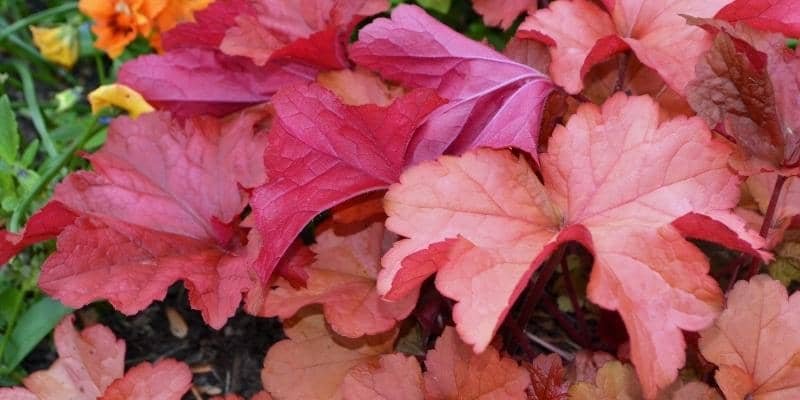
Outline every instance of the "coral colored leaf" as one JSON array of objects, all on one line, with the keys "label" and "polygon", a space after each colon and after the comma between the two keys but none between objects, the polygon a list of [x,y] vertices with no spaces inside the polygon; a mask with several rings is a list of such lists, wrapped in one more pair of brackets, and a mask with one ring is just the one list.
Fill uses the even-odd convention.
[{"label": "coral colored leaf", "polygon": [[377,294],[375,283],[380,266],[380,259],[384,251],[384,243],[392,243],[394,236],[383,228],[383,224],[377,223],[351,236],[338,237],[331,229],[316,236],[316,243],[310,247],[316,255],[316,261],[305,269],[309,275],[305,287],[295,288],[285,280],[270,284],[273,288],[265,297],[261,310],[257,315],[266,317],[279,316],[283,319],[289,318],[302,308],[310,304],[323,304],[325,318],[337,334],[353,338],[385,332],[391,329],[411,312],[416,304],[417,293],[396,302],[385,301]]},{"label": "coral colored leaf", "polygon": [[292,0],[255,0],[250,2],[253,12],[240,15],[236,19],[237,25],[227,30],[220,47],[226,54],[251,58],[257,65],[264,65],[271,59],[289,59],[331,69],[347,68],[348,64],[344,47],[350,27],[365,17],[385,11],[390,6],[387,0],[316,0],[309,2],[299,2]]},{"label": "coral colored leaf", "polygon": [[51,202],[40,210],[29,219],[25,229],[21,234],[16,234],[0,230],[0,266],[4,265],[8,261],[19,252],[31,245],[54,238],[75,220],[76,215],[61,204],[57,202]]},{"label": "coral colored leaf", "polygon": [[[78,333],[73,325],[74,317],[68,315],[56,328],[54,334],[56,347],[59,357],[48,370],[35,372],[22,381],[34,399],[55,399],[96,400],[114,380],[123,376],[125,345],[123,341],[117,339],[109,329],[97,324]],[[15,395],[22,396],[25,391],[21,389],[0,389],[0,397],[15,399]]]},{"label": "coral colored leaf", "polygon": [[495,348],[489,348],[481,354],[474,354],[471,347],[460,341],[454,329],[447,327],[437,341],[434,349],[428,352],[425,363],[427,369],[424,374],[426,399],[435,400],[457,399],[498,400],[527,399],[526,389],[530,384],[530,379],[526,370],[510,358],[503,357]]},{"label": "coral colored leaf", "polygon": [[436,89],[439,95],[449,100],[448,104],[435,111],[414,139],[413,161],[429,160],[447,151],[457,153],[479,146],[499,148],[513,146],[529,152],[536,156],[542,109],[553,88],[552,84],[544,75],[530,67],[513,61],[482,44],[471,40],[457,33],[414,6],[400,5],[393,11],[391,19],[377,19],[359,32],[359,41],[352,47],[351,58],[361,65],[379,72],[387,79],[400,82],[408,87]]},{"label": "coral colored leaf", "polygon": [[593,66],[620,52],[630,48],[641,62],[657,71],[673,90],[681,94],[693,76],[693,67],[710,44],[710,35],[697,27],[686,24],[683,14],[699,17],[710,17],[731,0],[679,0],[675,1],[647,0],[619,0],[613,3],[610,14],[597,5],[587,0],[553,1],[548,8],[533,12],[520,27],[520,36],[536,38],[551,46],[552,61],[549,71],[555,82],[571,93],[579,93],[583,88],[583,78]]},{"label": "coral colored leaf", "polygon": [[384,107],[390,106],[392,102],[403,94],[402,88],[389,85],[383,81],[375,74],[361,68],[357,68],[353,70],[348,69],[342,70],[323,72],[317,76],[317,82],[324,87],[332,91],[338,95],[344,104],[351,105],[363,105],[372,104]]},{"label": "coral colored leaf", "polygon": [[382,356],[376,360],[358,365],[349,371],[342,384],[344,397],[348,400],[423,400],[423,377],[419,362],[413,357],[400,354],[392,354]]},{"label": "coral colored leaf", "polygon": [[727,5],[716,14],[715,18],[731,22],[736,22],[741,21],[757,29],[781,33],[789,37],[796,37],[800,36],[800,9],[795,1],[791,0],[736,0]]},{"label": "coral colored leaf", "polygon": [[283,328],[288,339],[277,343],[270,348],[265,359],[261,377],[265,389],[277,398],[289,400],[342,400],[342,383],[350,370],[360,364],[378,359],[380,355],[391,352],[398,331],[393,331],[377,336],[368,336],[358,339],[348,339],[339,336],[329,330],[321,314],[304,314],[286,322]]},{"label": "coral colored leaf", "polygon": [[719,369],[715,375],[716,380],[727,399],[751,398],[757,400],[768,399],[777,400],[798,398],[800,394],[800,372],[798,368],[800,357],[800,337],[796,334],[800,329],[800,295],[796,294],[789,297],[784,286],[764,274],[752,278],[749,282],[743,281],[738,282],[728,296],[726,308],[712,326],[701,333],[699,346],[703,356],[711,362],[718,365]]},{"label": "coral colored leaf", "polygon": [[266,101],[283,86],[299,83],[313,81],[317,71],[313,68],[291,64],[271,63],[259,68],[246,60],[226,56],[214,50],[197,48],[175,50],[160,56],[153,55],[143,56],[124,64],[119,75],[119,82],[131,87],[157,108],[170,111],[180,116],[188,116],[206,114],[221,116]]},{"label": "coral colored leaf", "polygon": [[631,336],[632,358],[648,398],[673,381],[684,362],[684,340],[681,330],[697,331],[709,326],[721,308],[722,294],[716,282],[709,275],[707,258],[681,234],[716,241],[756,255],[765,242],[731,211],[739,198],[739,179],[726,165],[731,148],[714,138],[699,118],[660,119],[659,107],[649,98],[616,94],[601,107],[584,103],[566,124],[556,129],[541,160],[543,186],[525,161],[505,151],[477,150],[460,157],[448,156],[410,168],[386,195],[387,228],[407,239],[397,242],[382,260],[384,267],[378,278],[378,290],[390,299],[418,287],[424,277],[437,272],[436,287],[446,296],[457,301],[452,313],[460,336],[478,352],[486,348],[509,309],[541,262],[561,243],[572,240],[579,242],[595,254],[587,298],[607,309],[619,311]]},{"label": "coral colored leaf", "polygon": [[489,0],[473,0],[473,7],[477,13],[483,16],[483,20],[486,25],[493,26],[499,26],[507,30],[514,22],[519,15],[530,9],[536,9],[537,2],[534,0],[508,0],[500,2]]},{"label": "coral colored leaf", "polygon": [[565,380],[565,370],[562,364],[560,356],[556,354],[551,354],[547,355],[540,355],[535,358],[528,367],[530,374],[531,381],[530,400],[566,400],[569,387]]},{"label": "coral colored leaf", "polygon": [[154,364],[146,363],[139,364],[127,372],[125,376],[113,382],[106,390],[100,400],[180,400],[189,389],[192,381],[192,372],[185,363],[169,359],[164,359]]},{"label": "coral colored leaf", "polygon": [[252,285],[248,272],[256,254],[250,255],[236,220],[249,199],[242,187],[255,187],[266,179],[260,157],[266,144],[265,131],[257,125],[270,115],[265,109],[259,108],[246,111],[224,120],[204,116],[178,123],[167,113],[148,113],[135,120],[120,118],[112,123],[107,141],[101,151],[89,156],[94,172],[75,172],[56,188],[54,198],[81,217],[60,235],[57,243],[58,249],[44,264],[39,284],[44,291],[68,305],[77,308],[96,300],[107,299],[123,313],[133,314],[164,297],[169,286],[179,280],[185,280],[192,306],[200,310],[208,324],[219,329],[238,307],[242,293]]},{"label": "coral colored leaf", "polygon": [[800,102],[796,94],[800,87],[800,57],[785,48],[783,36],[752,31],[744,27],[734,28],[723,23],[717,23],[721,29],[716,35],[713,45],[697,65],[697,77],[687,86],[689,104],[712,126],[721,126],[726,134],[735,139],[745,158],[750,164],[759,163],[762,167],[738,168],[745,174],[750,175],[764,169],[773,170],[786,166],[795,166],[800,160],[800,116],[797,112]]},{"label": "coral colored leaf", "polygon": [[441,104],[442,100],[430,91],[418,90],[405,95],[386,108],[373,105],[349,106],[341,103],[334,94],[317,85],[305,87],[292,87],[280,92],[273,100],[276,115],[264,158],[269,177],[269,183],[255,190],[251,203],[256,217],[256,226],[265,240],[259,260],[259,273],[263,279],[270,276],[281,257],[297,235],[316,215],[329,208],[360,194],[385,188],[396,181],[408,162],[409,145],[416,128],[424,117]]},{"label": "coral colored leaf", "polygon": [[579,382],[572,386],[569,391],[569,399],[580,400],[632,400],[642,398],[642,393],[634,371],[629,365],[624,365],[616,361],[612,361],[604,365],[598,372],[594,383],[584,382]]}]

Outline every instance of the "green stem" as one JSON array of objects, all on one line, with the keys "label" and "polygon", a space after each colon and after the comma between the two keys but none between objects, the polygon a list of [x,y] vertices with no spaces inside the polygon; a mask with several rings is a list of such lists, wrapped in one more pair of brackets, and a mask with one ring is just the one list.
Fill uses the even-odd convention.
[{"label": "green stem", "polygon": [[0,40],[1,40],[18,30],[26,27],[36,22],[46,18],[77,9],[77,2],[70,2],[65,4],[36,13],[23,18],[0,30]]},{"label": "green stem", "polygon": [[31,191],[27,192],[14,211],[10,219],[8,227],[11,232],[18,232],[20,228],[20,220],[34,198],[50,183],[69,160],[71,160],[75,152],[79,150],[92,136],[96,131],[98,117],[94,116],[89,122],[87,127],[81,135],[55,159],[54,163],[44,173],[41,178],[32,189]]},{"label": "green stem", "polygon": [[45,150],[51,158],[58,155],[56,148],[49,134],[37,100],[36,92],[31,74],[28,70],[28,66],[18,61],[14,61],[13,64],[17,71],[23,83],[23,92],[30,114],[33,124],[39,135]]}]

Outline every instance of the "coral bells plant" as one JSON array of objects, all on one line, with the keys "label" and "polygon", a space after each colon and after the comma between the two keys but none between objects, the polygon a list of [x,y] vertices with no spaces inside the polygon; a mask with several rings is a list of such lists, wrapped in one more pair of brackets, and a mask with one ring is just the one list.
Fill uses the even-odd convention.
[{"label": "coral bells plant", "polygon": [[[115,54],[136,35],[159,31],[164,54],[143,56],[123,64],[117,82],[150,105],[111,122],[106,143],[88,158],[92,170],[71,173],[55,189],[53,198],[18,232],[0,232],[0,262],[34,243],[56,238],[56,250],[43,265],[39,285],[48,294],[75,309],[102,299],[129,316],[164,298],[170,285],[182,280],[191,304],[211,327],[221,329],[240,307],[255,317],[280,317],[287,338],[267,350],[259,399],[799,399],[800,318],[795,290],[800,262],[795,219],[800,213],[800,58],[789,43],[800,34],[800,6],[791,1],[723,0],[638,0],[474,1],[474,8],[488,26],[500,26],[513,36],[503,50],[461,35],[418,6],[379,0],[221,0],[205,2],[80,2],[94,20],[100,47]],[[98,394],[117,399],[163,368],[183,385],[184,371],[171,361],[99,377],[91,374],[105,360],[71,355],[64,342],[77,341],[88,347],[106,328],[87,328],[79,337],[68,321],[55,334],[62,356],[49,373],[77,360]],[[16,398],[36,398],[43,373],[28,378]],[[163,399],[187,388],[177,384],[164,388]]]}]

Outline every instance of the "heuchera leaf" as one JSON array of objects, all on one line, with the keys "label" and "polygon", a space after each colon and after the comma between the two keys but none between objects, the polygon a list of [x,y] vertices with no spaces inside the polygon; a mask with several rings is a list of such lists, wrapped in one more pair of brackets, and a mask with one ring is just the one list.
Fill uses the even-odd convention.
[{"label": "heuchera leaf", "polygon": [[739,179],[728,167],[729,146],[714,139],[701,119],[682,117],[659,122],[659,108],[650,98],[617,94],[601,107],[584,103],[566,125],[557,127],[541,162],[544,187],[524,160],[515,158],[507,151],[477,150],[460,157],[447,156],[409,169],[386,195],[387,228],[404,237],[384,257],[377,288],[390,299],[401,298],[437,270],[436,285],[441,293],[457,301],[452,313],[460,336],[478,352],[484,350],[531,275],[560,243],[578,241],[595,255],[588,291],[589,299],[607,309],[619,311],[631,336],[632,358],[649,399],[673,381],[684,362],[684,342],[681,330],[697,331],[709,325],[721,309],[722,295],[717,283],[708,275],[708,260],[683,235],[715,241],[734,249],[754,253],[764,245],[762,239],[744,227],[744,221],[731,212],[739,197]]},{"label": "heuchera leaf", "polygon": [[737,163],[737,169],[748,175],[762,171],[796,166],[800,161],[800,116],[797,110],[800,104],[797,93],[800,88],[800,56],[785,47],[785,38],[776,34],[763,34],[741,26],[737,28],[718,22],[713,25],[717,30],[713,45],[696,66],[696,77],[687,88],[689,104],[713,127],[720,126],[726,134],[734,139],[743,153],[745,163]]},{"label": "heuchera leaf", "polygon": [[800,37],[800,9],[795,1],[791,0],[735,0],[720,10],[715,17],[717,19],[733,22],[741,21],[757,29],[782,33],[789,37]]},{"label": "heuchera leaf", "polygon": [[76,215],[61,204],[57,202],[51,202],[44,207],[31,217],[28,222],[24,231],[20,234],[15,234],[0,229],[0,266],[4,265],[15,255],[30,245],[55,238],[64,228],[74,222]]},{"label": "heuchera leaf", "polygon": [[534,0],[508,0],[500,2],[489,0],[473,0],[473,9],[479,14],[483,16],[484,23],[489,26],[499,26],[503,29],[508,29],[514,22],[519,15],[528,10],[535,10],[538,2]]},{"label": "heuchera leaf", "polygon": [[346,68],[348,64],[345,47],[349,28],[363,18],[385,11],[390,6],[387,0],[316,0],[309,2],[298,2],[294,0],[253,0],[249,2],[254,12],[242,14],[236,18],[236,26],[228,29],[220,47],[226,54],[249,57],[256,65],[264,65],[271,59],[284,58],[332,69]]},{"label": "heuchera leaf", "polygon": [[[787,178],[782,187],[776,203],[771,224],[767,236],[767,248],[773,248],[783,241],[784,233],[791,226],[793,217],[800,215],[800,178],[793,176]],[[756,203],[759,213],[754,212],[748,213],[740,209],[740,214],[747,215],[754,229],[759,229],[763,223],[763,216],[766,212],[774,189],[778,174],[774,172],[768,172],[749,176],[745,182],[744,187]]]},{"label": "heuchera leaf", "polygon": [[702,54],[710,45],[710,36],[697,27],[688,25],[681,14],[703,17],[710,17],[731,0],[680,0],[667,2],[659,0],[620,0],[606,2],[609,13],[589,0],[553,1],[548,8],[535,11],[520,25],[519,36],[537,38],[550,46],[553,61],[550,66],[550,73],[556,83],[570,93],[579,93],[583,88],[583,79],[593,66],[616,54],[631,49],[641,62],[657,71],[670,87],[680,94],[684,94],[685,87],[693,75],[693,67]]},{"label": "heuchera leaf", "polygon": [[283,278],[268,285],[272,288],[266,295],[257,315],[267,317],[278,316],[285,320],[309,304],[323,304],[325,318],[337,334],[352,338],[385,332],[393,328],[397,322],[408,316],[416,304],[417,294],[413,295],[396,302],[387,302],[378,295],[375,286],[382,256],[386,246],[394,241],[394,235],[386,231],[381,223],[374,223],[363,231],[344,237],[337,236],[331,228],[316,235],[316,243],[310,247],[316,255],[315,262],[304,269],[309,274],[304,287],[296,288]]},{"label": "heuchera leaf", "polygon": [[122,378],[118,379],[111,384],[99,400],[180,400],[192,385],[192,372],[185,363],[169,359],[165,359],[153,364],[143,362],[129,370]]},{"label": "heuchera leaf", "polygon": [[361,65],[379,72],[387,79],[400,82],[408,87],[435,89],[439,95],[449,100],[448,104],[438,109],[429,117],[414,139],[412,160],[416,162],[431,159],[445,152],[459,153],[478,146],[502,148],[512,146],[527,151],[536,157],[542,109],[553,87],[549,79],[531,67],[512,61],[483,44],[470,40],[437,21],[417,6],[400,5],[393,11],[391,19],[378,19],[359,31],[359,41],[352,47],[351,58]]},{"label": "heuchera leaf", "polygon": [[428,90],[413,91],[398,99],[386,109],[374,105],[350,106],[341,103],[334,94],[317,85],[290,87],[276,95],[272,102],[276,113],[264,158],[269,178],[268,183],[256,189],[251,202],[256,219],[256,226],[265,240],[259,259],[259,273],[263,280],[269,277],[286,250],[305,225],[321,212],[360,194],[386,188],[397,179],[409,162],[412,136],[423,118],[443,103],[440,98]]},{"label": "heuchera leaf", "polygon": [[350,369],[362,363],[377,360],[380,355],[391,353],[397,330],[376,336],[368,336],[358,339],[348,339],[337,335],[329,330],[322,315],[318,313],[304,313],[284,323],[284,331],[288,339],[279,342],[270,348],[265,359],[261,377],[265,389],[277,398],[289,400],[343,400],[342,383]]},{"label": "heuchera leaf", "polygon": [[412,356],[405,356],[401,354],[382,355],[379,359],[360,364],[349,371],[342,384],[344,397],[348,400],[424,400],[423,385],[423,375],[418,361]]},{"label": "heuchera leaf", "polygon": [[123,376],[124,369],[125,343],[115,337],[111,330],[101,325],[95,325],[78,332],[73,325],[74,316],[69,315],[55,328],[54,339],[59,357],[48,370],[37,371],[23,380],[26,389],[18,388],[0,388],[0,398],[12,400],[55,400],[59,399],[82,400],[179,400],[191,385],[192,374],[187,364],[166,358],[153,366],[148,363],[141,364],[133,368]]},{"label": "heuchera leaf", "polygon": [[570,399],[579,400],[619,400],[621,399],[630,400],[642,398],[642,393],[634,371],[629,365],[625,365],[617,361],[613,361],[605,364],[598,372],[594,382],[579,382],[572,386],[569,391]]},{"label": "heuchera leaf", "polygon": [[475,399],[522,400],[527,399],[526,389],[530,384],[530,378],[527,371],[512,359],[501,356],[497,350],[491,347],[480,354],[475,354],[469,346],[461,341],[453,328],[447,327],[437,341],[434,349],[428,352],[426,359],[425,386],[426,399],[435,400],[460,399]]},{"label": "heuchera leaf", "polygon": [[218,49],[224,38],[227,30],[235,26],[237,17],[241,15],[255,13],[252,0],[215,0],[203,10],[195,13],[193,22],[182,23],[162,34],[162,46],[168,52],[181,48],[197,48]]},{"label": "heuchera leaf", "polygon": [[123,313],[134,314],[165,295],[168,287],[178,280],[185,280],[192,306],[200,310],[209,325],[219,329],[238,307],[242,293],[252,285],[249,271],[256,254],[248,252],[243,232],[238,226],[238,216],[247,204],[248,196],[243,187],[255,187],[266,179],[260,157],[266,144],[265,131],[259,124],[270,115],[265,108],[255,108],[223,120],[201,116],[180,124],[164,112],[146,114],[135,120],[120,117],[111,124],[106,145],[98,152],[89,157],[95,172],[78,172],[70,175],[56,188],[54,199],[81,216],[58,237],[57,250],[44,264],[39,284],[44,291],[71,307],[77,308],[96,300],[106,299]]},{"label": "heuchera leaf", "polygon": [[535,358],[528,367],[530,374],[531,381],[530,400],[566,400],[569,387],[565,378],[565,370],[562,364],[560,356],[556,354],[551,354],[547,355],[540,355]]},{"label": "heuchera leaf", "polygon": [[143,56],[124,64],[120,71],[118,81],[133,88],[143,96],[147,101],[160,109],[167,110],[184,117],[203,114],[222,116],[255,104],[265,102],[283,86],[312,81],[317,73],[316,68],[284,63],[272,63],[259,67],[244,59],[226,56],[214,50],[198,48],[188,48],[171,51],[159,56],[153,55]]},{"label": "heuchera leaf", "polygon": [[798,368],[800,357],[800,338],[797,334],[800,329],[800,293],[789,297],[783,285],[765,275],[757,275],[749,281],[739,281],[728,295],[726,308],[712,326],[701,333],[699,344],[703,357],[720,367],[715,375],[716,381],[728,400],[743,398],[781,400],[797,399],[800,394],[800,372]]}]

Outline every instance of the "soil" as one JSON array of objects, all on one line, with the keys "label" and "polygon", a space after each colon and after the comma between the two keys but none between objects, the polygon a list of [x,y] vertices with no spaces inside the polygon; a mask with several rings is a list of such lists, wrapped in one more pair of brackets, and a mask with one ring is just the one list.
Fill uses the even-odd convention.
[{"label": "soil", "polygon": [[[127,317],[115,311],[106,302],[87,306],[77,312],[81,324],[101,323],[107,326],[121,339],[127,342],[126,361],[126,370],[141,362],[154,362],[164,358],[173,358],[187,363],[194,370],[193,389],[183,398],[188,400],[207,399],[213,396],[228,393],[236,393],[248,398],[262,389],[260,373],[265,355],[271,345],[284,338],[280,323],[274,318],[258,318],[239,312],[220,330],[214,330],[204,323],[199,312],[189,308],[185,291],[179,283],[172,288],[164,302],[157,302],[136,315]],[[48,368],[57,357],[51,340],[44,340],[24,362],[23,367],[30,372]],[[166,307],[173,307],[185,320],[188,326],[188,334],[182,338],[175,337],[171,332],[165,312]]]}]

